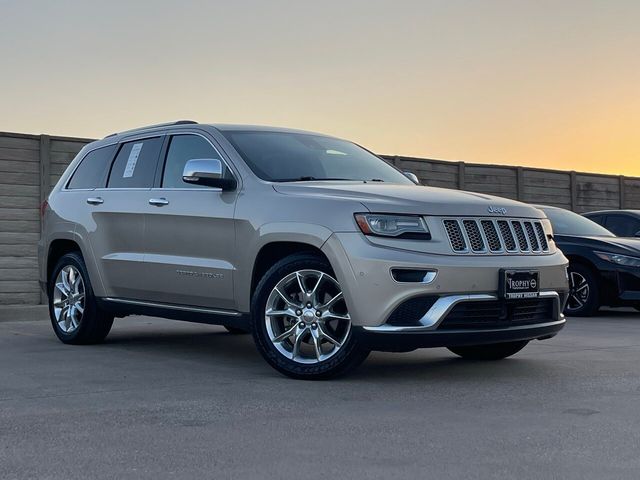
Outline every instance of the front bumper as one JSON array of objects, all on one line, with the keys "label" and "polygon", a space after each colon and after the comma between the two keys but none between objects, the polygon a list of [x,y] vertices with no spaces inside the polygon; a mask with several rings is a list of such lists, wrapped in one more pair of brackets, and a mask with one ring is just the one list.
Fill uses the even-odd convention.
[{"label": "front bumper", "polygon": [[408,352],[419,348],[438,347],[446,347],[489,344],[539,339],[542,340],[554,337],[564,326],[567,320],[561,319],[540,324],[500,329],[492,329],[468,331],[427,331],[423,332],[413,331],[391,333],[368,330],[362,327],[356,327],[357,334],[365,345],[373,351]]},{"label": "front bumper", "polygon": [[[568,290],[566,271],[568,261],[560,251],[544,255],[441,255],[422,253],[375,245],[370,242],[361,233],[334,233],[321,248],[329,259],[343,290],[354,327],[382,327],[383,332],[388,318],[399,305],[410,299],[422,296],[452,297],[458,298],[470,295],[483,295],[493,298],[498,295],[500,269],[534,269],[539,271],[540,291],[561,296]],[[437,274],[430,283],[398,283],[390,274],[393,268],[420,268],[436,270]],[[548,322],[564,321],[559,309]],[[419,326],[430,328],[434,326],[425,318],[425,324]],[[476,335],[475,331],[464,333],[469,336]],[[370,334],[381,333],[369,330]],[[444,304],[439,301],[438,309]]]}]

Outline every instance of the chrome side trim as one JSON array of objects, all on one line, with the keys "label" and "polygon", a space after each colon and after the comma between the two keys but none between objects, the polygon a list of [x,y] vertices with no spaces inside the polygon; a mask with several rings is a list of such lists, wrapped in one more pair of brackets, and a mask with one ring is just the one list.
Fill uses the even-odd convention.
[{"label": "chrome side trim", "polygon": [[[420,320],[420,326],[397,326],[385,324],[378,326],[362,326],[363,329],[370,332],[383,333],[401,333],[405,332],[422,333],[430,332],[434,331],[456,305],[463,302],[476,301],[490,301],[499,299],[498,295],[490,294],[467,294],[463,295],[452,295],[439,298]],[[555,321],[538,324],[511,327],[514,329],[527,328],[533,328],[563,323],[565,319],[560,306],[560,296],[558,292],[552,291],[541,291],[538,298],[551,298],[555,299]],[[481,331],[492,331],[490,330],[473,330],[468,333],[470,334]]]},{"label": "chrome side trim", "polygon": [[242,314],[236,311],[221,310],[202,307],[198,307],[181,305],[160,303],[146,301],[142,301],[109,297],[104,297],[103,301],[125,304],[169,309],[174,310],[192,312],[213,314],[231,316],[241,316]]}]

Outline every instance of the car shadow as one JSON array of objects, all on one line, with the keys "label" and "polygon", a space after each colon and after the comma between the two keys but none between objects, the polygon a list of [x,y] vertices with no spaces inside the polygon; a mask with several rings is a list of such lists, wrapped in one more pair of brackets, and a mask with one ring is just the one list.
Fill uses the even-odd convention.
[{"label": "car shadow", "polygon": [[[339,382],[365,382],[394,383],[410,381],[467,381],[471,379],[498,380],[505,377],[514,378],[521,377],[524,382],[538,376],[543,378],[549,375],[549,371],[558,366],[540,357],[533,358],[526,356],[526,349],[521,354],[505,360],[488,362],[464,360],[442,348],[434,349],[423,349],[407,353],[372,352],[368,359],[357,369],[346,376],[335,380]],[[186,331],[174,328],[155,327],[151,324],[148,331],[138,328],[134,330],[116,328],[101,347],[111,349],[126,349],[129,353],[137,351],[146,355],[157,355],[165,359],[194,361],[237,370],[239,377],[251,374],[284,378],[264,361],[255,348],[251,335],[234,335],[219,329],[208,331],[208,327]]]}]

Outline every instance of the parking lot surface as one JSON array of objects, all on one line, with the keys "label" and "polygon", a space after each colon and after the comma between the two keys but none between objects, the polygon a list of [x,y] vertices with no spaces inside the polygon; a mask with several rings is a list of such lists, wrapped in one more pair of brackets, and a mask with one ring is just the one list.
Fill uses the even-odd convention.
[{"label": "parking lot surface", "polygon": [[421,350],[406,354],[373,353],[359,370],[345,378],[326,382],[295,381],[280,376],[259,357],[249,335],[228,335],[222,328],[144,317],[118,319],[106,344],[86,347],[59,344],[47,321],[0,322],[0,478],[330,478],[529,478],[588,479],[640,478],[640,313],[609,311],[593,319],[572,319],[556,339],[533,343],[515,357],[501,362],[481,363],[462,361],[444,349]]}]

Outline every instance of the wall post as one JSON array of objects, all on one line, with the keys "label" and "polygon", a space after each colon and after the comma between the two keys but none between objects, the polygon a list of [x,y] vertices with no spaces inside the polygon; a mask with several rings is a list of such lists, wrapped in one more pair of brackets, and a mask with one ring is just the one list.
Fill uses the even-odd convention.
[{"label": "wall post", "polygon": [[461,162],[458,162],[458,189],[463,190],[465,190],[466,181],[465,176],[465,164],[463,161],[459,161]]},{"label": "wall post", "polygon": [[[51,158],[50,160],[50,139],[49,135],[40,135],[39,142],[39,172],[40,176],[39,189],[39,195],[40,205],[46,200],[49,192],[50,186]],[[40,303],[44,305],[47,301],[46,294],[41,291],[40,294]],[[42,234],[42,221],[40,218],[40,234]]]},{"label": "wall post", "polygon": [[577,175],[575,171],[570,171],[570,186],[571,206],[571,210],[575,212],[577,208],[578,198]]},{"label": "wall post", "polygon": [[524,171],[523,167],[519,166],[520,167],[516,167],[516,178],[517,200],[519,201],[524,201]]}]

